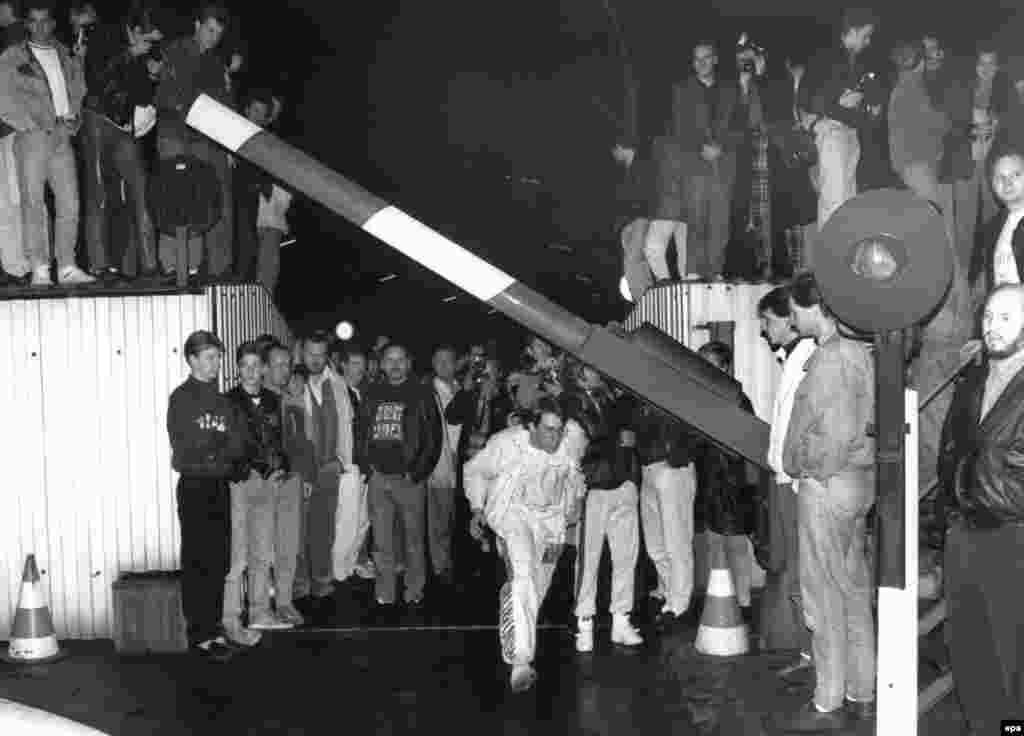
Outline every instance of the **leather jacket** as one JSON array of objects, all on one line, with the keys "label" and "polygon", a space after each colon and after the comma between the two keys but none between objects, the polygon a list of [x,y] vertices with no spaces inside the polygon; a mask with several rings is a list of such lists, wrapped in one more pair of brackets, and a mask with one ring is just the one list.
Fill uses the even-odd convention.
[{"label": "leather jacket", "polygon": [[943,499],[953,512],[975,527],[989,528],[1009,523],[1024,523],[1024,370],[1019,371],[1009,382],[986,416],[979,422],[986,381],[989,370],[986,364],[971,366],[958,384],[942,431],[939,460],[939,473]]},{"label": "leather jacket", "polygon": [[135,107],[145,107],[154,104],[156,83],[149,78],[145,57],[135,57],[125,51],[113,58],[97,76],[98,87],[90,89],[85,102],[87,108],[102,115],[122,129],[129,129],[133,123]]}]

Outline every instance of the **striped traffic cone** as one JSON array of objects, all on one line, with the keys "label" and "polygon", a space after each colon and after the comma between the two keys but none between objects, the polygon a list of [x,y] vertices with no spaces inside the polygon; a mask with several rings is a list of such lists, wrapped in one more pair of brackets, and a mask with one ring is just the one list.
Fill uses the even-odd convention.
[{"label": "striped traffic cone", "polygon": [[55,633],[50,611],[44,600],[40,586],[40,579],[34,554],[29,554],[25,563],[21,590],[11,634],[8,653],[0,655],[5,662],[19,664],[44,664],[56,661],[66,656],[66,652],[60,648]]},{"label": "striped traffic cone", "polygon": [[712,548],[711,568],[702,616],[694,648],[701,653],[714,656],[735,656],[749,652],[749,639],[747,627],[743,619],[737,600],[731,574],[726,561],[724,547],[720,544],[714,544]]}]

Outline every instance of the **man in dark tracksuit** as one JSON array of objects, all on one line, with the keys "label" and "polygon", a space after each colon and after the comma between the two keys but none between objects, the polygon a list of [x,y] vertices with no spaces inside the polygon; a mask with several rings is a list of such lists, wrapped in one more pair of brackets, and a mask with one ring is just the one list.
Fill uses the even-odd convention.
[{"label": "man in dark tracksuit", "polygon": [[404,597],[406,603],[415,610],[421,605],[426,579],[426,552],[425,548],[426,480],[436,465],[442,448],[441,419],[432,392],[417,381],[409,380],[409,357],[404,347],[393,343],[382,351],[381,365],[386,380],[367,389],[360,411],[359,434],[356,444],[356,463],[369,477],[369,502],[374,543],[374,560],[377,568],[376,597],[378,604],[387,606],[395,603],[396,591],[395,516],[399,515],[404,528],[405,561],[406,565]]},{"label": "man in dark tracksuit", "polygon": [[222,342],[210,332],[198,331],[191,334],[183,346],[191,376],[170,395],[167,422],[172,450],[172,468],[181,475],[176,489],[181,535],[182,597],[189,642],[196,652],[217,661],[229,658],[230,650],[221,632],[224,581],[229,568],[231,528],[229,482],[237,480],[245,454],[246,429],[237,411],[229,399],[219,393],[217,383],[223,351]]}]

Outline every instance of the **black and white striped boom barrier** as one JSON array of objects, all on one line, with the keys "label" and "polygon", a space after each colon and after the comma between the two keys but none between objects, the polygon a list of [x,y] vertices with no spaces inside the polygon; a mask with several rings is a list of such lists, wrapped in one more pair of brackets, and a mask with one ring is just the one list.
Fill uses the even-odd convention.
[{"label": "black and white striped boom barrier", "polygon": [[190,126],[293,187],[540,336],[563,349],[752,462],[764,466],[769,432],[766,423],[738,408],[707,387],[706,382],[690,376],[684,366],[675,365],[607,329],[586,322],[455,243],[208,96],[200,95],[191,106],[185,120]]}]

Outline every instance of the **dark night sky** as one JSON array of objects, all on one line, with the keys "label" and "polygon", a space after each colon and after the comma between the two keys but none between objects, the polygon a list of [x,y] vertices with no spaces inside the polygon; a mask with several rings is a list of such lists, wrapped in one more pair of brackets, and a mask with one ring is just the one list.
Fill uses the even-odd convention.
[{"label": "dark night sky", "polygon": [[[244,5],[242,32],[253,48],[251,79],[286,77],[291,116],[284,131],[288,138],[343,173],[589,319],[601,321],[624,316],[626,305],[616,296],[620,253],[609,229],[615,172],[607,152],[617,130],[602,109],[621,114],[621,76],[603,0],[531,0],[507,4],[462,0],[434,3],[394,0],[357,4],[286,0],[284,4]],[[318,206],[300,201],[292,217],[298,242],[284,250],[280,303],[295,328],[330,327],[347,316],[366,341],[382,331],[423,348],[433,339],[465,340],[512,327],[502,316],[487,316],[484,306]],[[729,45],[741,29],[751,32],[770,51],[794,44],[814,49],[828,44],[842,4],[820,0],[774,0],[770,18],[762,18],[769,3],[750,0],[717,0],[715,5],[647,0],[614,0],[641,78],[641,128],[650,133],[661,125],[671,80],[687,73],[690,44],[699,37],[712,36]],[[912,0],[885,6],[879,49],[925,22],[962,48],[1000,27],[1007,33],[1011,0],[986,0],[969,6]],[[572,255],[546,247],[554,242],[573,246]],[[400,277],[380,285],[376,279],[393,271]],[[454,304],[441,302],[448,295],[459,296]]]}]

